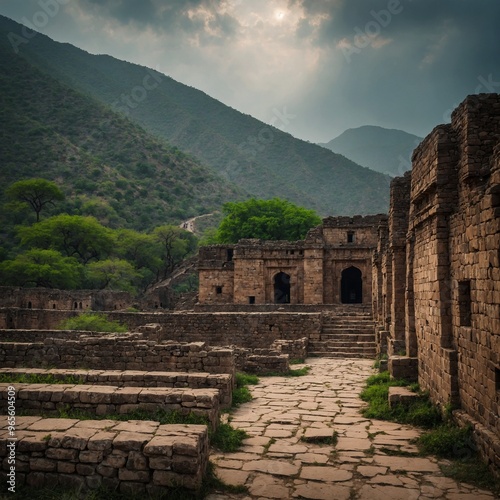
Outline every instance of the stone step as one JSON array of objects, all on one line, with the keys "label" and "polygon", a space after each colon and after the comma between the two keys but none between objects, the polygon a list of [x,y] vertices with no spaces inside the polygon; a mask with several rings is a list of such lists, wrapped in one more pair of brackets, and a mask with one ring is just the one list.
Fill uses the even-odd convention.
[{"label": "stone step", "polygon": [[201,389],[205,388],[212,389],[218,389],[220,393],[220,402],[223,407],[230,407],[232,400],[232,391],[234,387],[233,375],[227,374],[213,374],[205,372],[180,372],[146,371],[114,370],[55,369],[36,368],[0,368],[0,376],[15,377],[21,375],[46,377],[67,383],[76,383],[90,385],[101,385],[121,387],[160,387]]},{"label": "stone step", "polygon": [[334,352],[338,351],[347,352],[347,351],[352,352],[371,352],[375,353],[376,349],[376,343],[342,344],[340,343],[336,345],[329,344],[329,343],[316,342],[311,344],[309,352],[313,351],[330,352]]},{"label": "stone step", "polygon": [[368,359],[375,358],[376,354],[374,353],[362,353],[342,352],[338,351],[334,352],[309,351],[309,356],[314,357],[338,358],[364,358]]},{"label": "stone step", "polygon": [[[16,409],[32,415],[37,415],[41,412],[49,414],[57,414],[59,410],[67,408],[78,409],[97,416],[115,413],[125,414],[135,410],[153,411],[159,408],[184,414],[192,413],[207,417],[213,430],[218,424],[220,404],[219,393],[217,389],[202,389],[155,387],[121,387],[101,385],[67,384],[38,384],[16,383]],[[8,399],[9,383],[0,383],[0,408],[7,408],[3,404]]]},{"label": "stone step", "polygon": [[347,342],[351,341],[360,342],[362,341],[375,342],[375,337],[373,333],[369,334],[361,333],[326,333],[328,334],[322,333],[320,341],[327,341],[331,340],[336,341],[347,341]]},{"label": "stone step", "polygon": [[362,328],[356,327],[358,328],[332,328],[322,329],[322,333],[325,334],[334,334],[339,333],[339,334],[344,332],[349,334],[350,333],[357,333],[357,332],[365,334],[370,334],[374,335],[374,329],[372,328]]}]

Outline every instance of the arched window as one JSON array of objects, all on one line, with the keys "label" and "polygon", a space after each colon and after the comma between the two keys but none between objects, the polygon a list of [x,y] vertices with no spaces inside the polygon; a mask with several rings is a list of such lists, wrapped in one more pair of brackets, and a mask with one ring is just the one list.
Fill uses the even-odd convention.
[{"label": "arched window", "polygon": [[280,272],[274,276],[274,302],[278,304],[286,304],[290,303],[290,276],[284,272]]},{"label": "arched window", "polygon": [[341,302],[345,304],[349,304],[362,303],[362,272],[357,268],[352,266],[342,271],[341,282]]}]

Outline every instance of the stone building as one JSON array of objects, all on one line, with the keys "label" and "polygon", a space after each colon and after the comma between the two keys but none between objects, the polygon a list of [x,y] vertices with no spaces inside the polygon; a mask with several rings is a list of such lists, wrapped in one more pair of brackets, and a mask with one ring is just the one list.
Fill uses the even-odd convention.
[{"label": "stone building", "polygon": [[391,201],[388,226],[382,233],[373,262],[374,286],[374,314],[379,327],[379,350],[383,351],[386,339],[389,358],[389,368],[394,376],[417,377],[422,389],[428,390],[435,403],[459,408],[458,418],[473,425],[478,443],[484,455],[499,468],[500,464],[500,203],[500,94],[483,94],[468,97],[452,114],[451,124],[437,126],[413,152],[411,173],[392,182]]},{"label": "stone building", "polygon": [[206,306],[275,304],[281,306],[286,305],[361,304],[370,305],[372,298],[372,254],[377,245],[379,224],[387,224],[387,215],[339,217],[324,218],[322,225],[310,231],[304,241],[291,242],[279,241],[242,240],[236,245],[217,245],[201,248],[198,261],[199,279],[199,305]]}]

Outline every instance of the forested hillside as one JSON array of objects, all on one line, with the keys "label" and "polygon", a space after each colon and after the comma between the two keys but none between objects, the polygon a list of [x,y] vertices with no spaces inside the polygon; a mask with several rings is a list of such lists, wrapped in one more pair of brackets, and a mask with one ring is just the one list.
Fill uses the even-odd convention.
[{"label": "forested hillside", "polygon": [[[0,125],[2,132],[0,143],[1,179],[2,188],[22,178],[41,177],[57,182],[67,197],[59,209],[74,214],[93,215],[110,227],[122,227],[146,230],[165,223],[177,223],[189,217],[213,211],[228,199],[245,198],[245,194],[191,157],[148,134],[142,128],[93,99],[70,88],[36,69],[20,55],[15,55],[5,38],[0,36]],[[2,210],[2,228],[21,221],[27,214]],[[5,202],[1,189],[0,202]]]},{"label": "forested hillside", "polygon": [[[158,72],[103,55],[91,55],[68,44],[60,44],[38,33],[31,42],[19,45],[20,52],[41,70],[90,95],[127,116],[157,136],[198,158],[212,168],[214,172],[237,184],[245,191],[257,197],[271,198],[276,196],[316,210],[322,215],[359,214],[384,212],[388,209],[389,181],[388,177],[358,165],[342,156],[310,143],[297,139],[282,131],[241,113],[197,90],[182,84]],[[0,16],[0,31],[4,40],[9,32],[21,34],[21,25]],[[274,124],[286,130],[286,118],[277,116]],[[181,204],[180,210],[186,213],[186,208]]]}]

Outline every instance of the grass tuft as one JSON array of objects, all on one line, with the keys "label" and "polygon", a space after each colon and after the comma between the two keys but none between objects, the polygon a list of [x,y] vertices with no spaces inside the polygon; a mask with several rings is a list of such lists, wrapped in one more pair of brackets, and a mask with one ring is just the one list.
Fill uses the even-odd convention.
[{"label": "grass tuft", "polygon": [[[394,386],[409,386],[408,382],[404,380],[391,379],[388,371],[371,376],[367,379],[366,386],[360,395],[361,399],[369,403],[368,407],[362,410],[362,414],[367,418],[373,418],[398,422],[426,428],[433,428],[442,423],[442,416],[438,409],[430,402],[427,395],[421,394],[414,402],[404,405],[396,405],[390,408],[388,400],[389,387]],[[414,384],[412,388],[417,388]]]}]

